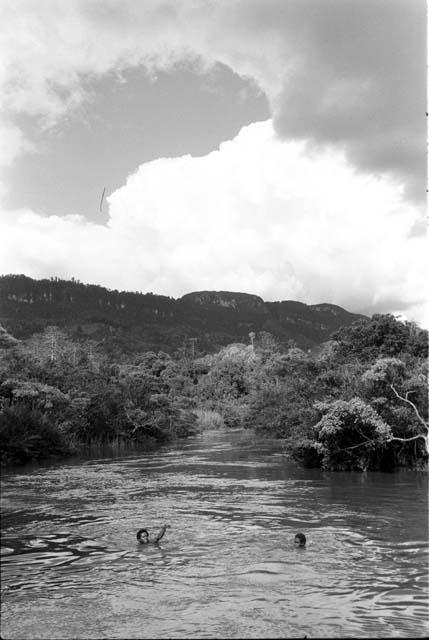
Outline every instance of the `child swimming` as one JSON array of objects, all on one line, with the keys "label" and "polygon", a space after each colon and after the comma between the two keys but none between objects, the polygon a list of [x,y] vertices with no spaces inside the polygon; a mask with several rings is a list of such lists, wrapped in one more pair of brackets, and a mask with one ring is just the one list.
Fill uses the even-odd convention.
[{"label": "child swimming", "polygon": [[305,547],[306,543],[306,536],[302,533],[297,533],[295,536],[294,540],[294,544],[297,546],[301,547]]}]

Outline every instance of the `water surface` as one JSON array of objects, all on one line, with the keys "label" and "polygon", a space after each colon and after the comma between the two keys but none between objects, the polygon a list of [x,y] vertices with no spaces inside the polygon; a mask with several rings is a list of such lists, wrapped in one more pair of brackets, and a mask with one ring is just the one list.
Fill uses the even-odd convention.
[{"label": "water surface", "polygon": [[[374,637],[425,637],[428,633],[428,524],[427,475],[418,472],[382,473],[333,473],[302,469],[282,456],[279,444],[255,440],[250,443],[238,432],[209,432],[151,453],[103,459],[75,460],[11,472],[3,476],[2,505],[2,638],[175,638]],[[155,531],[163,522],[172,525],[158,547],[137,545],[134,532],[142,526]],[[308,541],[306,549],[293,548],[294,532],[305,531]]]}]

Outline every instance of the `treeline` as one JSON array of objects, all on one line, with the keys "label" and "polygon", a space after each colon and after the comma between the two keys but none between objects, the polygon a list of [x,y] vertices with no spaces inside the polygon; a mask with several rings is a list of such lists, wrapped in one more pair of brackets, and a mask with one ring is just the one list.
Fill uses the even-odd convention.
[{"label": "treeline", "polygon": [[190,411],[188,398],[182,396],[174,391],[170,371],[174,363],[168,354],[148,352],[137,356],[130,362],[113,362],[95,341],[85,340],[81,342],[73,341],[59,327],[48,327],[44,332],[19,343],[3,330],[0,334],[0,347],[3,346],[0,364],[0,434],[2,442],[2,463],[22,463],[51,456],[64,455],[75,452],[86,446],[109,444],[115,446],[161,442],[195,433],[196,415]]},{"label": "treeline", "polygon": [[101,344],[82,336],[79,341],[57,327],[50,327],[26,340],[18,341],[5,331],[0,332],[0,434],[3,445],[2,462],[22,462],[51,455],[62,455],[92,444],[141,445],[187,436],[205,427],[243,427],[284,439],[286,452],[302,464],[332,470],[390,470],[397,466],[422,467],[426,465],[428,444],[427,407],[427,333],[412,323],[402,323],[390,315],[376,315],[371,319],[361,319],[333,334],[329,340],[310,352],[299,349],[293,341],[282,347],[268,332],[249,333],[249,344],[234,343],[213,354],[203,355],[188,347],[178,351],[174,358],[164,352],[146,352],[114,358]]},{"label": "treeline", "polygon": [[374,315],[370,321],[361,320],[334,333],[331,340],[320,347],[316,353],[309,354],[295,348],[285,353],[269,353],[263,360],[259,382],[250,402],[247,423],[262,431],[285,438],[287,450],[294,459],[307,466],[321,467],[327,470],[390,470],[398,466],[424,468],[428,458],[427,333],[412,323],[402,323],[390,315]]},{"label": "treeline", "polygon": [[189,293],[177,299],[150,293],[110,290],[98,285],[85,284],[72,280],[63,280],[56,278],[37,280],[21,275],[0,276],[0,321],[17,338],[25,340],[35,333],[43,332],[47,325],[56,325],[67,331],[69,336],[79,340],[84,335],[104,342],[112,357],[118,359],[125,353],[131,355],[148,350],[174,353],[187,340],[191,342],[197,341],[198,347],[205,353],[213,353],[229,343],[246,340],[249,332],[269,331],[285,342],[292,337],[302,348],[308,348],[327,339],[334,330],[351,323],[359,317],[331,304],[308,305],[293,301],[265,302],[255,294],[207,291]]}]

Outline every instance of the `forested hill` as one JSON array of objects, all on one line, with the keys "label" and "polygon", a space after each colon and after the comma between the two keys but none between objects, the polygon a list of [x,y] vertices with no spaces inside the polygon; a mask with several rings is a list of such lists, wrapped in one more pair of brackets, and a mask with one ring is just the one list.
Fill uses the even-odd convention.
[{"label": "forested hill", "polygon": [[56,325],[66,329],[73,335],[102,341],[113,348],[124,352],[161,349],[170,352],[183,347],[205,352],[214,351],[232,342],[249,342],[249,332],[269,332],[281,343],[286,345],[290,339],[303,348],[310,348],[328,339],[331,333],[340,327],[349,325],[362,316],[350,313],[340,307],[329,304],[308,305],[294,301],[264,302],[259,296],[243,293],[203,291],[188,294],[178,299],[151,293],[121,292],[96,285],[83,284],[73,279],[69,281],[56,278],[37,280],[21,275],[0,275],[0,323],[17,338],[25,338],[49,325]]}]

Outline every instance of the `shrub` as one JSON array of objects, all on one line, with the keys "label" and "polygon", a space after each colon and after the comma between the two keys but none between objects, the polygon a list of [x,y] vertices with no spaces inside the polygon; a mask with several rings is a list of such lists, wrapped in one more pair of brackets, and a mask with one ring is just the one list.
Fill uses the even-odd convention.
[{"label": "shrub", "polygon": [[3,410],[0,414],[0,436],[2,443],[2,449],[1,460],[3,464],[16,463],[23,463],[51,456],[63,455],[71,453],[65,439],[56,426],[49,422],[46,417],[38,410],[34,410],[21,406],[14,406]]},{"label": "shrub", "polygon": [[354,398],[349,401],[337,400],[330,403],[316,403],[316,407],[325,414],[314,428],[317,446],[322,456],[322,465],[325,469],[334,470],[362,470],[379,468],[383,458],[383,454],[392,435],[390,427],[383,421],[374,409],[359,398]]},{"label": "shrub", "polygon": [[286,451],[290,454],[292,458],[305,467],[310,468],[320,468],[322,464],[323,455],[316,443],[308,438],[302,438],[297,441],[289,440],[286,446]]},{"label": "shrub", "polygon": [[221,429],[224,425],[224,421],[222,416],[219,412],[211,410],[205,409],[195,409],[194,412],[197,418],[197,426],[200,430]]}]

